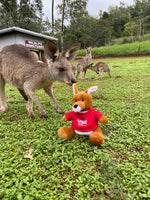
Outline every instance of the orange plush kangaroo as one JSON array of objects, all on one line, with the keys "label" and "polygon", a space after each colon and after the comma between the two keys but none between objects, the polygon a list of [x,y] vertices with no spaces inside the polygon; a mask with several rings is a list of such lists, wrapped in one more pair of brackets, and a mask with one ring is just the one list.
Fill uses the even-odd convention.
[{"label": "orange plush kangaroo", "polygon": [[104,139],[103,134],[99,126],[98,125],[98,121],[104,124],[108,122],[108,120],[106,116],[102,113],[93,109],[92,106],[92,98],[91,93],[96,91],[97,90],[97,86],[93,86],[84,91],[78,92],[78,90],[76,84],[73,84],[73,93],[74,95],[72,101],[73,111],[69,112],[63,116],[63,121],[72,121],[72,126],[70,127],[63,127],[59,128],[58,132],[58,136],[63,139],[69,140],[70,139],[76,134],[83,135],[88,135],[91,143],[98,146],[103,144],[104,143]]}]

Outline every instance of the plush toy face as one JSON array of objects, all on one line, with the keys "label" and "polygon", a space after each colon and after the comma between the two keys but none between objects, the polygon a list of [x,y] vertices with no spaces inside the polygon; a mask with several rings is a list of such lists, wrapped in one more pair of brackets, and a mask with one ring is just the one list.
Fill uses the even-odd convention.
[{"label": "plush toy face", "polygon": [[94,86],[89,88],[85,91],[78,92],[78,90],[76,84],[73,84],[73,93],[74,95],[72,101],[73,111],[78,112],[85,111],[89,110],[92,105],[92,96],[89,94],[97,90],[97,86]]},{"label": "plush toy face", "polygon": [[92,99],[91,95],[88,94],[84,92],[79,92],[73,97],[72,102],[73,110],[76,112],[84,111],[89,110],[92,105]]}]

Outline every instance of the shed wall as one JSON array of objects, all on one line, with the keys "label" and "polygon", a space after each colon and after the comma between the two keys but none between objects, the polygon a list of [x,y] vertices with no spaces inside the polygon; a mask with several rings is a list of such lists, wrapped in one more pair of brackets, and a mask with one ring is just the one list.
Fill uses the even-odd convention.
[{"label": "shed wall", "polygon": [[31,35],[19,33],[12,33],[10,34],[6,34],[1,36],[0,39],[0,49],[1,51],[3,47],[9,45],[16,44],[20,44],[25,45],[25,41],[27,40],[29,41],[33,41],[43,43],[43,41],[44,39],[39,38],[41,37],[36,37]]}]

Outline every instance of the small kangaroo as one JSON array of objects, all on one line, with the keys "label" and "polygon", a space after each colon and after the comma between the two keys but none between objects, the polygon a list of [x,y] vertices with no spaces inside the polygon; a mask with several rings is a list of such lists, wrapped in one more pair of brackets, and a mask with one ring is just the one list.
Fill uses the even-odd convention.
[{"label": "small kangaroo", "polygon": [[86,79],[86,73],[92,59],[91,48],[93,47],[89,47],[85,48],[86,50],[86,56],[81,59],[77,65],[77,77],[76,77],[77,79],[80,73],[80,79],[82,79],[82,72],[84,72],[84,79]]},{"label": "small kangaroo", "polygon": [[46,93],[50,96],[54,104],[55,108],[58,113],[63,113],[59,107],[53,94],[53,90],[52,88],[53,82],[57,80],[66,84],[71,85],[77,81],[72,71],[72,66],[69,61],[75,58],[77,52],[80,48],[80,44],[73,44],[60,55],[59,54],[59,49],[58,45],[54,42],[50,40],[46,39],[44,42],[44,51],[45,57],[48,63],[40,62],[34,54],[28,50],[25,46],[17,44],[11,45],[4,47],[0,53],[0,103],[1,105],[0,112],[4,112],[9,109],[6,102],[5,91],[5,84],[6,82],[18,88],[22,95],[26,93],[23,91],[26,91],[28,99],[27,105],[26,107],[29,114],[28,117],[34,119],[35,115],[33,111],[33,100],[37,104],[41,117],[47,118],[47,115],[45,111],[35,94],[36,90],[43,88]]},{"label": "small kangaroo", "polygon": [[110,70],[107,64],[103,62],[98,62],[94,67],[92,62],[89,66],[89,69],[96,72],[98,74],[100,71],[100,77],[102,80],[102,74],[103,72],[107,72],[110,78],[112,78],[111,73],[110,75]]}]

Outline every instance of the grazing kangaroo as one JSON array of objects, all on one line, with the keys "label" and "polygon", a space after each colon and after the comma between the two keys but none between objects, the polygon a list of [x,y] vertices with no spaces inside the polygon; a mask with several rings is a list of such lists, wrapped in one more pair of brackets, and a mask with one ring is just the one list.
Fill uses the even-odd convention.
[{"label": "grazing kangaroo", "polygon": [[5,91],[5,83],[7,82],[18,88],[21,93],[26,91],[28,99],[27,105],[26,107],[29,114],[28,117],[34,119],[35,115],[33,111],[33,100],[37,104],[41,117],[47,118],[47,114],[35,95],[35,91],[39,89],[43,88],[46,93],[50,96],[58,113],[63,113],[59,107],[53,94],[52,85],[55,80],[66,83],[66,84],[71,85],[77,81],[72,71],[72,66],[69,61],[75,58],[77,52],[80,48],[80,44],[73,44],[60,55],[59,54],[59,50],[58,46],[55,42],[46,39],[44,42],[44,53],[48,63],[39,62],[34,54],[28,50],[25,46],[16,44],[4,47],[0,54],[0,103],[1,105],[0,112],[4,112],[9,109],[6,102]]},{"label": "grazing kangaroo", "polygon": [[84,72],[84,79],[86,79],[86,73],[89,66],[92,58],[91,49],[93,47],[89,47],[85,48],[86,50],[86,56],[82,58],[79,62],[77,66],[77,79],[80,73],[80,77],[82,80],[82,72]]},{"label": "grazing kangaroo", "polygon": [[92,62],[89,66],[89,70],[90,68],[91,70],[96,72],[98,74],[100,71],[100,77],[102,80],[102,74],[103,72],[107,72],[110,78],[112,78],[111,73],[110,75],[110,70],[107,64],[103,62],[98,62],[94,67]]}]

